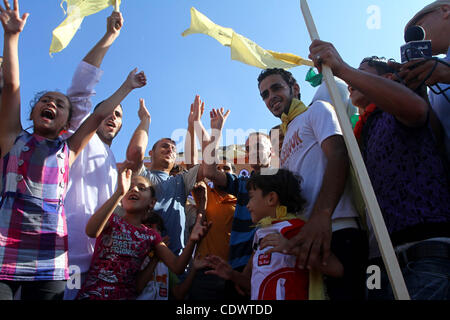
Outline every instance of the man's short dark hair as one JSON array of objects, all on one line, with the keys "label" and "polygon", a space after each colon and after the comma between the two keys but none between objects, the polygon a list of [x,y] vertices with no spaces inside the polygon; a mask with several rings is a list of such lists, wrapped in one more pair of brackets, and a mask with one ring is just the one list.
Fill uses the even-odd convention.
[{"label": "man's short dark hair", "polygon": [[[270,68],[262,71],[258,77],[258,87],[259,87],[262,81],[267,77],[271,75],[280,75],[286,83],[287,83],[291,90],[295,84],[298,84],[296,80],[293,76],[291,72],[285,70],[280,68]],[[297,98],[297,99],[301,99],[301,95],[299,91],[299,94]]]},{"label": "man's short dark hair", "polygon": [[152,150],[153,152],[156,148],[159,142],[163,141],[164,140],[168,140],[175,145],[176,145],[175,141],[174,141],[170,138],[162,138],[160,139],[154,143],[153,148],[152,146]]},{"label": "man's short dark hair", "polygon": [[388,62],[394,60],[387,60],[387,59],[383,57],[371,56],[373,57],[368,57],[364,58],[360,64],[366,63],[371,67],[375,68],[379,76],[389,73],[393,73],[395,72],[394,68],[389,65]]}]

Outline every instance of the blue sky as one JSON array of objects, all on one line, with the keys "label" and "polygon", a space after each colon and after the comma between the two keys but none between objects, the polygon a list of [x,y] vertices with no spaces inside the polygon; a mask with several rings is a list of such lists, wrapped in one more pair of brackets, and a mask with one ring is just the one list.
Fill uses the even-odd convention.
[{"label": "blue sky", "polygon": [[[279,123],[266,108],[259,95],[256,79],[261,70],[230,59],[230,50],[206,35],[192,35],[182,38],[181,33],[190,26],[190,7],[194,7],[219,25],[232,28],[266,49],[308,57],[310,39],[300,9],[299,0],[228,0],[224,1],[200,0],[122,0],[121,9],[125,22],[120,36],[108,53],[102,65],[104,75],[96,89],[97,93],[93,100],[94,105],[110,95],[117,89],[131,70],[136,67],[147,72],[148,86],[136,90],[124,100],[124,122],[122,130],[112,144],[112,149],[118,162],[125,160],[126,145],[139,121],[137,114],[139,97],[144,98],[152,117],[148,151],[156,140],[162,137],[170,137],[176,129],[186,128],[188,112],[195,95],[199,94],[206,103],[207,112],[213,107],[223,107],[232,110],[225,128],[234,129],[269,129]],[[400,47],[403,43],[403,29],[409,18],[433,0],[340,0],[310,0],[309,5],[321,39],[333,43],[346,61],[355,68],[365,56],[377,55],[400,60]],[[38,91],[58,89],[65,92],[68,87],[77,64],[105,32],[106,19],[112,11],[112,7],[86,18],[72,41],[67,48],[51,57],[48,53],[52,37],[52,30],[62,22],[64,17],[59,0],[20,0],[21,13],[29,12],[30,16],[21,38],[20,47],[22,110],[23,125],[28,128],[29,103]],[[316,90],[304,81],[308,67],[297,67],[290,70],[299,82],[304,103],[309,104]],[[379,23],[369,28],[367,22],[376,22],[371,6],[379,10]],[[209,114],[205,113],[202,121],[209,128]]]}]

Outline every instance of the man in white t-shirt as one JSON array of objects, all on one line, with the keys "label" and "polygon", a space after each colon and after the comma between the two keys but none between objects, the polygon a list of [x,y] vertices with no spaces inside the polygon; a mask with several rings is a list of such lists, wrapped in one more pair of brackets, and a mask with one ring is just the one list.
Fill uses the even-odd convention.
[{"label": "man in white t-shirt", "polygon": [[[67,282],[64,299],[71,300],[75,298],[89,268],[96,240],[88,237],[85,232],[85,228],[89,219],[101,205],[109,199],[115,191],[117,182],[117,170],[115,157],[110,148],[113,140],[119,132],[122,126],[122,117],[123,111],[122,106],[118,105],[110,116],[103,121],[96,133],[82,151],[70,169],[67,195],[65,201],[66,215],[68,231],[68,243],[69,273],[71,277]],[[118,37],[123,24],[122,15],[118,12],[113,12],[107,20],[107,31],[100,41],[94,46],[79,64],[72,79],[72,83],[67,92],[73,106],[73,114],[69,131],[66,135],[71,135],[89,115],[92,106],[91,97],[96,94],[94,89],[104,71],[99,69],[105,55],[112,44]],[[141,120],[140,126],[149,126],[150,117],[141,100],[141,106],[139,113]]]},{"label": "man in white t-shirt", "polygon": [[353,205],[348,181],[349,161],[345,145],[335,112],[329,103],[319,100],[306,107],[300,100],[300,88],[290,72],[280,69],[267,69],[262,72],[258,79],[260,93],[267,107],[274,116],[281,118],[282,122],[281,126],[284,137],[280,158],[281,167],[300,175],[302,179],[301,190],[306,202],[304,214],[307,222],[298,235],[288,242],[282,241],[280,245],[289,250],[295,247],[300,246],[299,265],[308,268],[321,263],[333,252],[344,266],[344,277],[340,279],[328,278],[326,282],[328,295],[333,300],[360,300],[365,298],[365,262],[367,258],[367,241],[364,232],[359,228],[358,214]]}]

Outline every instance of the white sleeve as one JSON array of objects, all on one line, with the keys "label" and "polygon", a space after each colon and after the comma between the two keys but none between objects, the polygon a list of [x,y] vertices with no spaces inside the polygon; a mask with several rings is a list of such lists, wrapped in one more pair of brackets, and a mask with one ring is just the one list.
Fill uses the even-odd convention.
[{"label": "white sleeve", "polygon": [[310,107],[309,117],[308,120],[310,124],[315,136],[321,145],[323,141],[332,136],[337,135],[343,135],[338,121],[337,116],[331,104],[323,101],[315,101]]},{"label": "white sleeve", "polygon": [[78,66],[73,76],[71,85],[67,91],[67,95],[71,101],[73,107],[72,110],[72,117],[70,123],[69,134],[64,138],[66,138],[75,132],[81,124],[84,119],[89,115],[92,105],[91,97],[95,95],[96,93],[94,89],[103,74],[103,71],[96,67],[84,61],[81,61]]}]

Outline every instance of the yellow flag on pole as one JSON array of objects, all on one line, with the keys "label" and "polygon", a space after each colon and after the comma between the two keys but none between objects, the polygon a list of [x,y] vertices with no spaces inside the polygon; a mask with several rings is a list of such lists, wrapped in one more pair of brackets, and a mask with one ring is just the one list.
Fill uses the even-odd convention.
[{"label": "yellow flag on pole", "polygon": [[65,20],[56,28],[53,31],[53,37],[50,49],[50,54],[61,51],[68,45],[79,28],[85,16],[94,14],[112,5],[115,6],[120,4],[121,0],[61,0],[61,6],[62,8],[65,1],[67,5],[67,13],[64,11],[67,16]]},{"label": "yellow flag on pole", "polygon": [[181,36],[186,36],[191,34],[202,33],[210,36],[219,41],[222,45],[230,47],[231,51],[231,59],[239,61],[262,69],[273,68],[280,68],[287,69],[301,65],[314,66],[313,62],[289,53],[281,53],[264,49],[251,40],[237,33],[232,29],[223,27],[216,24],[193,7],[191,9],[191,27],[183,32]]}]

